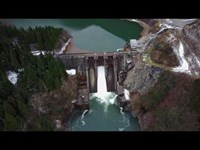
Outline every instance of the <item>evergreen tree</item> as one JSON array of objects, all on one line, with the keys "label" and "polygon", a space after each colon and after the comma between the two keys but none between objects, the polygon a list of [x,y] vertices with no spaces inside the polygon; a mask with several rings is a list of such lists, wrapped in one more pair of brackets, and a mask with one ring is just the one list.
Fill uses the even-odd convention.
[{"label": "evergreen tree", "polygon": [[56,89],[60,88],[62,83],[61,80],[60,80],[57,78],[55,78],[55,87]]},{"label": "evergreen tree", "polygon": [[54,127],[53,123],[52,123],[48,117],[44,116],[43,115],[40,119],[41,130],[44,131],[53,131]]},{"label": "evergreen tree", "polygon": [[14,107],[5,100],[3,103],[3,108],[5,112],[9,112],[8,113],[13,115],[14,116],[18,115],[17,114],[17,113]]},{"label": "evergreen tree", "polygon": [[38,79],[38,84],[40,91],[48,91],[47,87],[45,85],[44,81],[43,81],[40,79]]},{"label": "evergreen tree", "polygon": [[28,67],[28,72],[27,79],[28,87],[30,91],[35,91],[33,90],[37,88],[37,83],[38,81],[36,73],[33,67],[29,66],[31,67]]},{"label": "evergreen tree", "polygon": [[7,112],[5,112],[5,114],[4,125],[6,130],[12,130],[13,131],[17,129],[18,127],[18,123],[16,118],[12,115]]},{"label": "evergreen tree", "polygon": [[[29,98],[32,93],[40,91],[49,91],[54,89],[58,89],[62,84],[62,78],[65,78],[66,73],[63,65],[60,60],[59,64],[51,54],[47,54],[46,56],[41,55],[37,57],[32,55],[30,51],[30,44],[37,44],[39,50],[53,50],[63,29],[59,28],[47,27],[37,27],[33,30],[30,26],[27,30],[23,28],[17,28],[13,26],[6,26],[0,25],[0,130],[6,129],[7,130],[11,130],[22,129],[24,121],[28,118],[26,118],[29,108]],[[33,125],[32,127],[38,130],[41,128],[44,130],[53,130],[53,126],[48,117],[44,117]],[[15,87],[7,78],[6,71],[11,70],[16,72],[19,68],[23,68],[25,71],[19,72],[18,81]],[[39,123],[41,126],[40,128]]]},{"label": "evergreen tree", "polygon": [[41,58],[39,57],[37,60],[37,74],[39,78],[43,78],[44,74],[44,73],[46,69],[43,63]]},{"label": "evergreen tree", "polygon": [[26,105],[24,104],[23,100],[18,97],[16,101],[17,101],[18,109],[18,110],[20,113],[21,114],[24,116],[26,115],[28,109]]},{"label": "evergreen tree", "polygon": [[2,79],[1,81],[0,79],[0,98],[3,99],[7,99],[8,96],[12,95],[13,89],[14,88],[12,84],[7,78],[5,75],[6,74],[1,74],[2,76],[1,80]]},{"label": "evergreen tree", "polygon": [[54,84],[54,80],[50,72],[48,71],[47,70],[45,77],[45,84],[48,89],[49,90],[53,90],[55,86]]},{"label": "evergreen tree", "polygon": [[0,131],[4,130],[4,127],[3,120],[0,119]]},{"label": "evergreen tree", "polygon": [[16,109],[17,108],[17,104],[15,98],[13,96],[9,96],[7,100],[7,101],[12,107]]},{"label": "evergreen tree", "polygon": [[11,63],[13,68],[19,68],[20,67],[19,63],[17,59],[17,56],[15,50],[10,50],[10,57]]},{"label": "evergreen tree", "polygon": [[1,121],[4,117],[4,111],[2,105],[0,105],[0,119]]}]

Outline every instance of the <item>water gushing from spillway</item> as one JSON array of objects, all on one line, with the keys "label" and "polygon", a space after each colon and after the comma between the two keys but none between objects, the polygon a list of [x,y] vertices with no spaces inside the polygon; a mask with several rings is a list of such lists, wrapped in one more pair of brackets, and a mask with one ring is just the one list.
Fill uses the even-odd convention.
[{"label": "water gushing from spillway", "polygon": [[107,88],[106,79],[105,67],[103,66],[98,66],[97,70],[98,72],[97,87],[97,93],[95,93],[91,96],[94,97],[92,96],[96,97],[99,102],[104,104],[104,112],[105,112],[109,111],[107,110],[109,105],[112,104],[116,103],[115,102],[115,100],[117,96],[115,93],[111,92],[107,92]]},{"label": "water gushing from spillway", "polygon": [[100,95],[101,94],[107,93],[107,87],[105,75],[105,67],[103,66],[99,66],[98,69],[98,83],[97,87],[98,85],[97,90]]},{"label": "water gushing from spillway", "polygon": [[97,70],[98,72],[97,87],[97,93],[93,94],[100,99],[102,103],[105,102],[106,102],[106,100],[109,95],[109,93],[107,91],[107,87],[105,73],[105,67],[103,66],[99,66]]}]

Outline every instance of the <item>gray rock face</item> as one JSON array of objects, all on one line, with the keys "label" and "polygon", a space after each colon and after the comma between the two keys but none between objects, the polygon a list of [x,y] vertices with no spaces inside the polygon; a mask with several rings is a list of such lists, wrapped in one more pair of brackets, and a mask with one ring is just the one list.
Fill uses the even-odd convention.
[{"label": "gray rock face", "polygon": [[[142,95],[149,91],[149,90],[157,81],[158,75],[162,72],[158,69],[144,64],[145,63],[137,62],[135,66],[132,70],[130,70],[125,81],[124,82],[124,87],[130,91],[131,92],[138,92]],[[136,108],[135,109],[134,104],[136,104],[137,97],[136,99],[132,97],[131,101],[132,105],[132,114],[139,119],[139,123],[141,127],[142,130],[144,130],[151,126],[153,121],[153,114],[150,112],[145,112],[140,108]]]},{"label": "gray rock face", "polygon": [[200,46],[200,41],[199,43],[200,35],[200,20],[197,20],[197,21],[191,24],[186,26],[183,28],[183,32],[184,42],[188,44],[186,45],[189,46],[192,51],[197,55],[198,55],[199,58],[200,54],[200,50],[199,52]]},{"label": "gray rock face", "polygon": [[146,93],[157,81],[157,77],[152,74],[152,67],[145,65],[144,63],[138,62],[133,69],[128,72],[126,80],[124,82],[124,87],[130,91],[131,92],[135,92],[137,91],[141,93],[142,94]]}]

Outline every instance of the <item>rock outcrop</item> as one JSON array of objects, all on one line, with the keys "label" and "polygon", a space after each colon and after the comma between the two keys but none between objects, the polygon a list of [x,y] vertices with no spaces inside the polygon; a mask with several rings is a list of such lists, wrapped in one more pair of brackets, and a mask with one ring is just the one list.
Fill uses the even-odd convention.
[{"label": "rock outcrop", "polygon": [[159,73],[155,71],[154,72],[155,67],[152,67],[141,62],[137,62],[139,63],[136,63],[134,68],[128,72],[126,80],[124,82],[124,87],[130,91],[131,92],[140,92],[140,94],[143,94],[147,92],[156,82],[157,77],[156,77]]},{"label": "rock outcrop", "polygon": [[146,112],[146,110],[141,107],[138,107],[137,104],[141,101],[140,96],[143,95],[148,92],[150,88],[154,86],[155,82],[156,83],[159,76],[162,71],[161,69],[147,65],[146,64],[139,61],[138,61],[133,69],[129,71],[126,79],[124,82],[124,87],[130,91],[130,103],[129,107],[133,115],[133,116],[138,118],[141,129],[144,130],[151,126],[154,121],[155,118],[154,118],[152,113],[150,112]]},{"label": "rock outcrop", "polygon": [[74,108],[73,102],[76,96],[76,77],[74,76],[70,76],[67,81],[63,83],[63,85],[60,89],[48,92],[44,92],[33,94],[31,98],[31,104],[33,107],[36,115],[41,116],[45,115],[46,116],[47,116],[54,125],[55,126],[55,130],[64,131],[68,130],[68,128],[65,124],[66,120],[70,117]]},{"label": "rock outcrop", "polygon": [[[164,131],[177,130],[199,130],[200,114],[198,113],[197,98],[198,93],[193,93],[193,91],[197,91],[197,85],[195,88],[195,75],[199,78],[200,70],[200,52],[199,50],[200,46],[199,42],[200,34],[200,20],[193,21],[187,20],[185,21],[165,19],[166,20],[159,20],[151,22],[144,20],[145,22],[154,26],[150,32],[154,35],[152,39],[147,35],[147,43],[142,42],[139,52],[141,53],[141,60],[145,51],[152,50],[146,54],[152,57],[148,61],[137,61],[134,68],[128,72],[126,80],[124,82],[124,87],[130,91],[130,105],[129,107],[134,117],[137,117],[142,130],[160,130]],[[176,71],[177,66],[183,67],[183,70]],[[188,70],[184,70],[183,65],[188,65]],[[167,75],[171,75],[168,79]],[[164,75],[166,75],[162,78],[159,78]],[[169,72],[165,71],[163,70],[169,70]],[[153,49],[155,51],[151,53]],[[167,46],[163,45],[167,44]]]}]

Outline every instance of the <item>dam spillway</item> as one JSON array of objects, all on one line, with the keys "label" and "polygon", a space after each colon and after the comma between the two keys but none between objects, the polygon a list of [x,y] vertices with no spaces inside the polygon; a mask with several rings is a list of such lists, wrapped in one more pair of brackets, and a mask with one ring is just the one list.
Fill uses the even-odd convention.
[{"label": "dam spillway", "polygon": [[134,67],[134,56],[139,52],[135,51],[132,51],[128,52],[111,52],[89,53],[71,53],[59,55],[56,56],[61,59],[64,65],[66,70],[72,69],[76,69],[77,75],[77,98],[75,104],[78,108],[87,109],[89,109],[89,93],[96,93],[98,90],[98,66],[104,66],[105,70],[105,77],[107,88],[107,92],[113,92],[117,94],[118,96],[118,103],[121,107],[122,106],[126,103],[126,100],[124,95],[123,82],[125,80],[127,72]]}]

